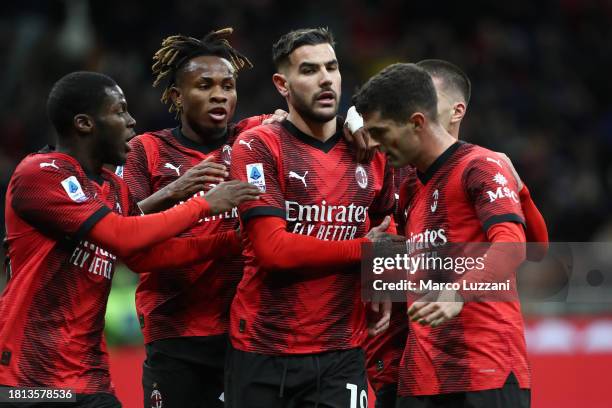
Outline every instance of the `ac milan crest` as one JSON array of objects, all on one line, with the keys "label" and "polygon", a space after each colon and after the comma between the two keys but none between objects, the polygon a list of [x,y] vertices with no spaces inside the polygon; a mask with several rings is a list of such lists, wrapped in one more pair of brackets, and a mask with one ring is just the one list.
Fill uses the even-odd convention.
[{"label": "ac milan crest", "polygon": [[150,399],[151,408],[163,408],[163,403],[162,396],[160,392],[157,388],[157,383],[153,383],[153,390],[151,394]]},{"label": "ac milan crest", "polygon": [[358,185],[363,189],[367,188],[368,182],[368,178],[366,170],[360,165],[359,164],[356,168],[355,173],[355,177]]},{"label": "ac milan crest", "polygon": [[223,162],[227,165],[230,165],[231,163],[231,153],[232,149],[231,146],[227,145],[224,145],[222,150],[222,154],[221,154]]}]

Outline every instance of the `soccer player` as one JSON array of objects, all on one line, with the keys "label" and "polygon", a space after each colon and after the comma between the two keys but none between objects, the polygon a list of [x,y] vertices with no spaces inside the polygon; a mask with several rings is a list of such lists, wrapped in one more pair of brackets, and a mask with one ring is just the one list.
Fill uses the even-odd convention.
[{"label": "soccer player", "polygon": [[[393,64],[370,79],[355,96],[357,110],[363,114],[367,130],[375,142],[379,143],[393,166],[399,168],[411,164],[417,168],[417,178],[411,191],[407,191],[405,183],[400,190],[400,209],[409,212],[403,231],[412,242],[440,247],[450,243],[487,242],[494,243],[525,243],[524,219],[517,192],[518,186],[507,163],[499,160],[495,152],[457,140],[439,123],[436,91],[431,77],[426,71],[413,64]],[[409,334],[399,371],[398,407],[466,407],[470,406],[505,407],[528,407],[530,399],[530,380],[519,302],[470,302],[464,305],[457,293],[442,291],[436,301],[420,301],[409,304]],[[492,255],[485,262],[485,270],[511,275],[525,258],[525,247],[519,244],[508,244],[504,251],[503,264],[493,246],[487,253]],[[509,194],[490,195],[501,187]],[[471,271],[465,275],[466,279],[474,279]]]},{"label": "soccer player", "polygon": [[[270,119],[270,115],[249,118],[237,124],[228,124],[234,113],[237,101],[236,81],[239,70],[251,66],[249,60],[230,45],[227,38],[232,32],[231,27],[210,33],[201,40],[180,35],[167,37],[154,57],[155,85],[166,83],[161,101],[170,105],[170,111],[176,113],[180,123],[178,127],[141,134],[130,141],[131,149],[122,175],[143,212],[148,213],[162,210],[196,195],[201,195],[212,186],[228,177],[231,160],[231,146],[239,132]],[[216,257],[178,269],[169,269],[153,273],[141,273],[136,293],[136,306],[145,342],[146,358],[143,367],[144,406],[149,408],[153,395],[167,407],[223,406],[223,377],[230,304],[242,274],[243,257],[220,253]],[[190,229],[183,232],[181,236],[203,236],[234,230],[238,225],[237,208],[216,216],[204,218]]]},{"label": "soccer player", "polygon": [[[246,256],[244,274],[231,307],[230,336],[232,347],[226,369],[226,404],[230,407],[287,407],[292,406],[367,407],[367,388],[364,353],[361,347],[367,335],[366,309],[361,300],[359,266],[362,244],[381,237],[391,223],[387,215],[392,213],[394,206],[392,179],[382,154],[377,154],[371,163],[362,165],[356,162],[353,151],[342,137],[342,123],[337,115],[341,78],[331,33],[321,28],[296,30],[283,35],[273,47],[273,57],[277,71],[273,76],[274,85],[288,103],[289,117],[281,123],[257,127],[240,135],[234,145],[231,173],[234,178],[247,181],[259,187],[262,193],[259,205],[239,206]],[[370,327],[375,334],[388,324],[390,310],[386,308],[383,317]],[[367,234],[369,226],[381,223]]]},{"label": "soccer player", "polygon": [[197,262],[210,257],[210,252],[238,252],[240,243],[233,231],[206,237],[168,239],[197,223],[201,218],[223,213],[244,200],[257,198],[259,191],[251,185],[235,181],[223,183],[203,197],[194,198],[183,205],[154,215],[129,217],[140,213],[129,194],[127,185],[117,176],[103,168],[103,164],[121,165],[130,149],[126,142],[134,133],[135,122],[129,113],[123,92],[109,76],[91,72],[76,72],[63,77],[52,88],[47,103],[48,114],[58,134],[57,145],[28,156],[17,166],[9,184],[6,201],[6,218],[10,279],[0,300],[0,384],[7,386],[47,387],[69,389],[77,395],[76,407],[118,407],[108,370],[108,359],[103,334],[105,309],[117,257],[122,258],[134,271],[149,270],[155,267],[180,267],[183,262]]},{"label": "soccer player", "polygon": [[[380,335],[368,340],[366,350],[369,381],[376,393],[376,408],[391,407],[395,405],[397,385],[397,370],[408,333],[407,321],[394,311],[392,315],[389,329]],[[432,78],[438,99],[438,122],[454,137],[459,140],[459,129],[463,118],[467,111],[471,93],[471,83],[466,74],[457,66],[447,61],[434,59],[419,61],[416,65],[428,72]],[[532,261],[540,261],[547,251],[548,235],[545,221],[534,203],[526,186],[520,178],[506,155],[498,153],[508,163],[519,185],[519,196],[526,223],[526,235],[528,242],[539,243],[528,246],[527,258]],[[416,169],[411,165],[396,169],[394,180],[397,192],[402,183],[406,182],[405,189],[411,192],[417,179]],[[406,221],[403,211],[396,211],[395,219],[401,232]],[[394,305],[395,308],[401,309],[401,305]]]}]

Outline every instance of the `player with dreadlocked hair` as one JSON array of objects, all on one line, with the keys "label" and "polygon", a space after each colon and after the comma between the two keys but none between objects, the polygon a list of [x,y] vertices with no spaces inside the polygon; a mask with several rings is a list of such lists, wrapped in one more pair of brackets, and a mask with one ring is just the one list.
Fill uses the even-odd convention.
[{"label": "player with dreadlocked hair", "polygon": [[[237,99],[236,82],[238,71],[253,66],[248,59],[229,44],[228,37],[234,30],[228,28],[209,33],[202,40],[177,34],[164,39],[153,59],[154,86],[164,86],[161,99],[180,122],[176,128],[149,132],[137,136],[130,141],[131,149],[123,173],[132,194],[144,213],[156,212],[200,195],[229,176],[232,143],[240,132],[268,121],[284,119],[283,111],[246,119],[236,124],[228,124],[234,113]],[[144,407],[150,407],[161,401],[164,407],[223,407],[223,379],[230,304],[242,275],[243,261],[241,256],[220,256],[216,258],[184,268],[141,274],[136,294],[137,311],[145,342],[146,358],[143,369]],[[239,225],[236,208],[218,216],[202,219],[198,225],[185,232],[184,236],[204,236],[234,229]]]},{"label": "player with dreadlocked hair", "polygon": [[152,69],[156,76],[153,86],[159,86],[165,79],[169,79],[161,99],[163,103],[170,104],[170,112],[180,112],[181,106],[176,104],[171,95],[172,89],[175,85],[177,73],[187,61],[197,56],[204,55],[213,55],[224,58],[230,62],[235,72],[239,71],[245,67],[249,68],[253,67],[252,63],[244,56],[232,47],[226,37],[228,37],[234,31],[231,27],[209,33],[202,41],[194,38],[181,35],[170,36],[163,40],[162,47],[156,53],[153,58],[155,62]]}]

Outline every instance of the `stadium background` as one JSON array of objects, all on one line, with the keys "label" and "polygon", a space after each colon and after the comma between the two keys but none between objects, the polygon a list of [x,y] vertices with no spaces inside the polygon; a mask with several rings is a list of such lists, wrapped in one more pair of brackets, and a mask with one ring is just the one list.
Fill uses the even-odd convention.
[{"label": "stadium background", "polygon": [[[25,154],[53,141],[53,132],[46,120],[45,99],[53,82],[69,71],[85,69],[105,72],[117,80],[126,93],[130,110],[137,120],[137,132],[173,126],[173,118],[159,102],[160,90],[151,88],[150,59],[165,36],[177,33],[200,36],[213,29],[232,25],[235,29],[232,44],[251,59],[256,68],[241,73],[238,83],[239,99],[236,119],[285,107],[271,83],[271,45],[283,32],[304,26],[328,26],[335,34],[343,81],[341,112],[347,111],[354,88],[382,67],[392,62],[439,58],[452,61],[464,69],[473,82],[472,101],[461,132],[463,139],[509,154],[548,223],[551,241],[612,241],[612,159],[612,81],[608,80],[612,67],[612,1],[583,0],[486,2],[380,1],[295,2],[266,0],[146,2],[107,0],[26,0],[5,2],[0,20],[0,191],[3,198],[12,170]],[[525,305],[528,340],[534,380],[533,407],[612,407],[608,369],[612,364],[612,310],[609,304],[589,305],[558,302]],[[121,268],[116,274],[107,315],[107,336],[111,346],[113,378],[126,408],[140,406],[140,366],[143,354],[133,303],[136,276]],[[603,271],[603,285],[612,285],[612,271]]]}]

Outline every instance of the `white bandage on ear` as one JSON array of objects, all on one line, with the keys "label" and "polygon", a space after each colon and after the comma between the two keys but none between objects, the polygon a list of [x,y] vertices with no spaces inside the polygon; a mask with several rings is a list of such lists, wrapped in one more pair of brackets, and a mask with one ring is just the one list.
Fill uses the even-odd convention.
[{"label": "white bandage on ear", "polygon": [[354,106],[351,106],[348,111],[347,114],[345,123],[348,127],[351,133],[355,133],[359,129],[363,127],[364,125],[363,119]]}]

